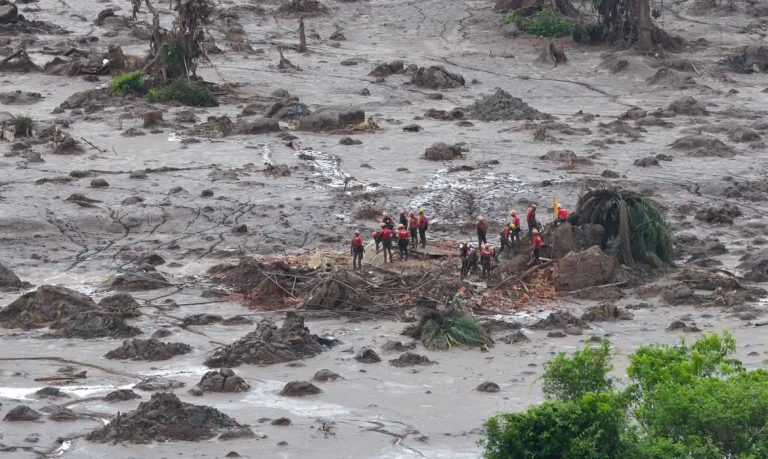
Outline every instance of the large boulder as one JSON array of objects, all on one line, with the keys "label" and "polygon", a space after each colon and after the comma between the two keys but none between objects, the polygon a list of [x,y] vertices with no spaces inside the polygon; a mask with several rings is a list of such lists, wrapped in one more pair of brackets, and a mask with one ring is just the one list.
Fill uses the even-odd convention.
[{"label": "large boulder", "polygon": [[463,157],[461,147],[457,145],[449,145],[442,142],[438,142],[427,148],[424,154],[424,159],[436,161],[452,160]]},{"label": "large boulder", "polygon": [[11,3],[0,2],[0,24],[9,24],[17,22],[19,18],[18,13],[18,9],[15,4]]},{"label": "large boulder", "polygon": [[420,67],[412,75],[411,83],[419,87],[430,89],[444,89],[461,87],[465,85],[465,81],[463,75],[452,73],[441,66],[431,66],[429,67]]},{"label": "large boulder", "polygon": [[11,269],[0,263],[0,289],[13,289],[26,288],[30,286],[30,284],[26,282],[21,281],[19,278]]},{"label": "large boulder", "polygon": [[297,130],[301,131],[320,132],[331,132],[346,129],[352,125],[361,123],[365,121],[365,112],[360,109],[330,107],[321,109],[301,119],[297,126]]},{"label": "large boulder", "polygon": [[577,252],[585,250],[593,246],[600,245],[603,239],[605,231],[604,227],[598,224],[586,224],[578,226],[574,226],[567,222],[564,222],[555,227],[545,230],[544,239],[552,242],[550,246],[550,256],[554,259],[560,259],[572,252]]},{"label": "large boulder", "polygon": [[0,324],[9,328],[38,328],[48,326],[53,322],[69,316],[73,316],[78,313],[97,309],[96,303],[89,297],[83,294],[61,286],[43,285],[36,290],[25,294],[0,311]]},{"label": "large boulder", "polygon": [[619,264],[618,260],[605,254],[598,246],[594,246],[582,252],[573,252],[567,255],[558,262],[553,277],[554,284],[557,291],[573,291],[606,284],[614,281]]},{"label": "large boulder", "polygon": [[230,368],[224,368],[217,371],[209,371],[203,376],[197,386],[201,392],[244,392],[250,390],[251,386],[242,378],[238,376]]}]

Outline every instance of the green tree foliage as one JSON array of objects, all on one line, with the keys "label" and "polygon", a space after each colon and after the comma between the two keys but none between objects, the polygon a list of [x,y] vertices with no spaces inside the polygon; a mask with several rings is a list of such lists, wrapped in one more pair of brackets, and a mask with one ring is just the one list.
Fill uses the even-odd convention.
[{"label": "green tree foliage", "polygon": [[119,74],[113,78],[111,85],[112,92],[117,95],[124,95],[129,93],[140,94],[146,93],[148,87],[146,75],[140,70]]},{"label": "green tree foliage", "polygon": [[448,303],[444,310],[432,310],[422,316],[418,323],[405,329],[403,334],[422,341],[425,347],[430,350],[449,350],[455,346],[473,346],[492,345],[493,341],[488,331],[472,316],[466,313],[460,306],[457,299],[453,298]]},{"label": "green tree foliage", "polygon": [[713,459],[732,458],[755,459],[768,457],[768,370],[745,371],[740,361],[734,359],[735,341],[726,333],[706,335],[689,347],[685,342],[672,346],[645,345],[630,357],[629,384],[624,390],[617,390],[608,377],[610,352],[606,342],[598,349],[587,348],[569,357],[561,354],[547,364],[543,378],[545,391],[550,400],[525,412],[497,415],[487,421],[488,437],[485,443],[485,455],[489,458],[570,458]]},{"label": "green tree foliage", "polygon": [[554,38],[567,36],[571,34],[572,24],[570,20],[564,17],[558,16],[552,9],[546,8],[529,17],[523,16],[515,12],[503,16],[502,21],[505,24],[513,23],[517,25],[519,29],[531,35]]},{"label": "green tree foliage", "polygon": [[576,352],[570,357],[561,352],[544,365],[544,373],[542,377],[543,392],[548,398],[563,400],[579,400],[585,393],[610,391],[613,387],[613,382],[607,373],[613,368],[610,361],[611,355],[610,345],[605,339],[599,348],[593,348],[589,346],[582,350]]}]

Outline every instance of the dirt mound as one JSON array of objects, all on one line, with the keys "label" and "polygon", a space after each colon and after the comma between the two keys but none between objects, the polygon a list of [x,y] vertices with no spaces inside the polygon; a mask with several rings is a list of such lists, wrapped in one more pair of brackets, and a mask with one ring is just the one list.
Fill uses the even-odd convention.
[{"label": "dirt mound", "polygon": [[309,382],[303,381],[294,381],[287,383],[281,391],[279,395],[286,396],[300,396],[315,395],[320,393],[323,391],[321,389]]},{"label": "dirt mound", "polygon": [[678,150],[685,151],[688,155],[696,157],[722,157],[727,158],[735,156],[735,152],[733,148],[725,144],[717,138],[712,136],[691,134],[678,139],[670,145],[672,148]]},{"label": "dirt mound", "polygon": [[389,364],[396,367],[426,366],[436,364],[438,363],[434,361],[431,361],[428,357],[420,355],[410,352],[406,352],[395,359],[389,360]]},{"label": "dirt mound", "polygon": [[645,81],[650,85],[664,87],[678,90],[693,89],[701,86],[692,76],[683,74],[677,71],[667,67],[663,67],[658,69],[656,73]]},{"label": "dirt mound", "polygon": [[154,339],[143,340],[139,339],[132,339],[130,340],[125,340],[120,347],[109,352],[104,356],[109,359],[121,359],[140,360],[157,361],[170,359],[175,356],[189,353],[193,350],[189,345],[182,343],[164,343]]},{"label": "dirt mound", "polygon": [[203,376],[197,386],[201,392],[244,392],[250,390],[251,386],[242,378],[236,375],[232,369],[224,368],[217,371],[209,371]]},{"label": "dirt mound", "polygon": [[759,73],[768,71],[768,46],[749,45],[742,48],[726,59],[725,64],[738,73]]},{"label": "dirt mound", "polygon": [[107,394],[104,398],[105,401],[114,402],[126,401],[136,399],[142,398],[132,390],[128,389],[119,389],[114,391]]},{"label": "dirt mound", "polygon": [[316,372],[313,377],[313,380],[319,382],[324,382],[335,381],[339,379],[345,379],[337,374],[327,369],[323,369]]},{"label": "dirt mound", "polygon": [[355,356],[355,360],[362,363],[376,363],[381,362],[381,357],[372,349],[368,348],[364,348]]},{"label": "dirt mound", "polygon": [[477,386],[476,389],[477,391],[489,393],[496,393],[500,391],[500,387],[499,385],[495,383],[490,381],[486,381]]},{"label": "dirt mound", "polygon": [[13,408],[4,416],[3,420],[10,422],[35,421],[41,418],[42,414],[35,410],[27,406],[23,405],[18,405]]},{"label": "dirt mound", "polygon": [[0,263],[0,289],[5,290],[27,288],[32,285],[27,282],[22,282],[19,278],[11,269]]},{"label": "dirt mound", "polygon": [[501,89],[497,89],[495,93],[484,96],[476,101],[465,109],[467,117],[484,121],[521,120],[553,120],[552,116],[538,111],[527,104],[521,99],[512,96]]},{"label": "dirt mound", "polygon": [[734,219],[743,215],[742,211],[735,205],[730,203],[726,203],[718,208],[712,207],[700,210],[695,215],[695,219],[712,224],[733,224]]},{"label": "dirt mound", "polygon": [[547,240],[551,240],[556,241],[549,250],[549,255],[554,259],[559,259],[571,252],[577,252],[586,250],[591,247],[601,244],[605,233],[604,227],[597,224],[583,224],[575,227],[566,221],[556,227],[548,227],[544,232],[543,237]]},{"label": "dirt mound", "polygon": [[184,328],[191,326],[201,326],[219,323],[223,321],[223,317],[218,315],[212,314],[202,313],[200,314],[196,314],[185,317],[182,322],[181,327]]},{"label": "dirt mound", "polygon": [[761,136],[754,130],[748,127],[740,126],[735,128],[728,131],[728,136],[731,141],[742,143],[748,142],[752,142],[761,140]]},{"label": "dirt mound", "polygon": [[764,282],[768,281],[768,249],[764,249],[759,251],[748,253],[740,259],[741,263],[738,265],[738,269],[744,272],[743,278],[748,281],[755,282]]},{"label": "dirt mound", "polygon": [[51,325],[52,328],[57,330],[53,333],[47,336],[61,338],[71,338],[90,339],[102,337],[119,338],[129,338],[141,334],[141,332],[138,328],[127,325],[122,317],[113,313],[98,311],[85,311],[66,318]]},{"label": "dirt mound", "polygon": [[709,113],[705,106],[694,98],[690,96],[686,96],[673,101],[667,108],[669,111],[679,115],[696,116],[707,116]]},{"label": "dirt mound", "polygon": [[411,342],[404,344],[400,341],[389,340],[382,347],[382,352],[406,352],[412,350],[416,348],[416,342]]},{"label": "dirt mound", "polygon": [[298,131],[321,132],[331,132],[344,130],[349,128],[353,125],[361,123],[365,121],[365,112],[360,109],[349,108],[327,107],[318,110],[300,120],[296,128]]},{"label": "dirt mound", "polygon": [[246,335],[234,343],[217,349],[212,356],[203,363],[208,367],[234,367],[244,363],[262,365],[293,361],[314,356],[322,352],[321,338],[310,333],[304,325],[304,318],[293,312],[288,312],[284,321],[280,328],[268,321],[264,321],[258,324],[256,330]]},{"label": "dirt mound", "polygon": [[247,427],[240,424],[230,417],[214,408],[181,402],[176,395],[169,393],[159,393],[153,395],[149,401],[143,402],[134,410],[123,415],[119,414],[107,425],[88,434],[86,440],[102,443],[114,442],[147,443],[154,441],[198,441],[212,438],[225,433],[231,438],[234,433],[243,436],[254,436],[253,432]]},{"label": "dirt mound", "polygon": [[97,309],[95,302],[88,296],[61,286],[43,285],[36,290],[25,294],[0,311],[0,324],[7,328],[24,328],[24,329],[45,327],[62,318],[74,316],[78,313]]},{"label": "dirt mound", "polygon": [[175,389],[184,387],[185,383],[176,380],[154,376],[151,376],[141,381],[132,387],[135,389],[146,391],[169,391]]},{"label": "dirt mound", "polygon": [[206,121],[196,125],[186,132],[188,135],[217,139],[226,137],[232,135],[235,131],[235,125],[230,118],[225,115],[219,117],[209,116]]},{"label": "dirt mound", "polygon": [[556,290],[561,291],[573,291],[589,287],[607,284],[614,281],[619,264],[616,259],[603,253],[599,246],[594,246],[584,251],[569,253],[558,262],[554,273],[553,280]]},{"label": "dirt mound", "polygon": [[294,97],[287,97],[287,98],[274,102],[268,109],[264,117],[283,120],[294,120],[311,114],[309,108],[304,104],[300,102],[298,98]]},{"label": "dirt mound", "polygon": [[118,315],[124,318],[135,318],[141,316],[140,305],[130,294],[124,293],[119,293],[102,298],[98,304],[99,308],[107,312],[110,312]]},{"label": "dirt mound", "polygon": [[633,320],[634,315],[626,311],[611,303],[605,303],[587,308],[581,318],[582,321],[598,322],[602,321],[625,320]]},{"label": "dirt mound", "polygon": [[159,272],[153,271],[145,271],[141,272],[128,272],[117,275],[110,283],[110,288],[120,291],[143,291],[159,289],[170,287],[171,285]]},{"label": "dirt mound", "polygon": [[571,327],[588,328],[587,324],[581,319],[576,317],[568,311],[561,310],[550,313],[546,318],[534,324],[529,328],[533,329],[542,330],[561,329]]},{"label": "dirt mound", "polygon": [[428,67],[421,67],[416,69],[411,78],[411,83],[416,86],[429,89],[447,89],[461,87],[465,85],[465,81],[463,75],[451,73],[442,66],[432,66]]},{"label": "dirt mound", "polygon": [[742,282],[735,276],[729,273],[722,271],[707,271],[703,270],[687,268],[675,276],[675,279],[681,281],[687,285],[695,289],[713,291],[719,289],[727,290],[731,291],[736,290],[741,290],[743,286]]},{"label": "dirt mound", "polygon": [[322,15],[328,13],[328,8],[317,0],[291,0],[285,3],[284,3],[277,8],[278,13],[285,16],[304,16],[308,17]]},{"label": "dirt mound", "polygon": [[36,391],[34,395],[41,398],[70,398],[70,396],[63,392],[57,387],[45,387],[37,391]]},{"label": "dirt mound", "polygon": [[389,63],[383,63],[376,66],[368,75],[373,77],[384,78],[394,74],[400,74],[405,72],[405,63],[401,60],[396,60]]},{"label": "dirt mound", "polygon": [[539,157],[540,159],[564,164],[567,165],[575,165],[580,164],[585,165],[589,165],[593,163],[589,158],[579,156],[570,150],[552,150]]},{"label": "dirt mound", "polygon": [[463,156],[461,147],[457,145],[450,145],[440,142],[434,144],[426,149],[423,156],[424,159],[436,161],[451,160],[461,158]]}]

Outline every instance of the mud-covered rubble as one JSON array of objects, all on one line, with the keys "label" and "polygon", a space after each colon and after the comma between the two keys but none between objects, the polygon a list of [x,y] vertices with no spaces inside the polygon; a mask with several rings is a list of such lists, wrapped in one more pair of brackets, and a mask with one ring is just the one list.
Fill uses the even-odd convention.
[{"label": "mud-covered rubble", "polygon": [[541,112],[531,107],[519,98],[513,96],[501,89],[497,89],[495,93],[483,97],[477,100],[471,105],[465,108],[467,118],[476,119],[482,121],[503,121],[512,120],[516,121],[525,120],[553,120],[552,116]]},{"label": "mud-covered rubble", "polygon": [[207,367],[234,367],[244,364],[269,365],[276,363],[289,362],[315,356],[324,350],[323,339],[310,333],[304,325],[304,318],[293,312],[288,312],[280,328],[268,321],[264,321],[258,324],[255,331],[248,334],[232,344],[217,349],[213,355],[204,362]]},{"label": "mud-covered rubble", "polygon": [[389,365],[397,367],[427,366],[437,364],[437,362],[431,360],[425,356],[410,352],[406,352],[401,355],[395,359],[389,360]]},{"label": "mud-covered rubble", "polygon": [[105,354],[105,358],[112,359],[120,359],[156,361],[168,360],[178,355],[186,354],[192,351],[191,346],[183,343],[165,343],[155,339],[151,338],[147,340],[135,339],[125,340],[121,346]]},{"label": "mud-covered rubble", "polygon": [[313,384],[309,382],[305,381],[293,381],[286,384],[280,392],[281,396],[299,397],[318,394],[322,392],[322,390]]},{"label": "mud-covered rubble", "polygon": [[18,405],[8,411],[2,420],[9,422],[23,422],[36,421],[43,417],[41,413],[25,405]]},{"label": "mud-covered rubble", "polygon": [[160,289],[172,286],[161,273],[153,270],[143,270],[136,272],[126,272],[116,275],[111,281],[109,285],[113,290],[128,292],[134,292]]},{"label": "mud-covered rubble", "polygon": [[450,72],[442,66],[430,66],[428,67],[418,67],[412,74],[410,83],[418,87],[435,90],[441,90],[462,87],[466,84],[463,76],[459,74]]},{"label": "mud-covered rubble", "polygon": [[141,334],[141,330],[136,327],[126,324],[122,316],[111,312],[94,311],[81,312],[51,324],[51,328],[56,330],[54,332],[46,335],[47,337],[66,338],[73,338],[90,339],[103,337],[118,338],[128,338]]},{"label": "mud-covered rubble", "polygon": [[227,392],[231,393],[244,392],[250,390],[251,386],[242,378],[234,373],[234,371],[228,368],[206,372],[193,390],[195,394],[201,395],[206,392]]},{"label": "mud-covered rubble", "polygon": [[694,157],[718,157],[727,158],[735,156],[736,152],[734,148],[725,144],[723,141],[715,137],[707,135],[699,135],[693,134],[685,136],[674,141],[671,145],[671,149],[682,151],[688,155]]},{"label": "mud-covered rubble", "polygon": [[43,285],[36,290],[23,295],[0,311],[0,324],[8,328],[22,328],[26,329],[46,327],[63,318],[72,317],[80,313],[98,309],[96,303],[88,296],[65,287],[48,285]]},{"label": "mud-covered rubble", "polygon": [[133,386],[134,389],[151,392],[162,391],[160,392],[165,392],[184,387],[185,383],[177,380],[155,376],[151,376],[142,380]]},{"label": "mud-covered rubble", "polygon": [[435,161],[444,161],[464,158],[463,147],[457,144],[451,145],[440,142],[434,144],[426,149],[423,155],[424,159]]},{"label": "mud-covered rubble", "polygon": [[321,382],[323,383],[327,382],[331,382],[339,380],[343,380],[344,378],[336,373],[327,369],[323,369],[317,371],[313,376],[312,380],[317,382]]},{"label": "mud-covered rubble", "polygon": [[[4,265],[5,264],[0,263],[0,290],[15,290],[28,288],[32,285],[27,282],[22,281],[11,269]],[[0,318],[2,315],[0,312]]]},{"label": "mud-covered rubble", "polygon": [[134,410],[124,414],[119,414],[107,425],[88,434],[85,439],[93,442],[106,443],[119,443],[124,442],[140,444],[150,443],[154,441],[197,441],[210,439],[216,437],[220,439],[254,437],[253,431],[215,408],[183,402],[175,395],[170,393],[159,393],[153,395],[149,401],[143,402]]}]

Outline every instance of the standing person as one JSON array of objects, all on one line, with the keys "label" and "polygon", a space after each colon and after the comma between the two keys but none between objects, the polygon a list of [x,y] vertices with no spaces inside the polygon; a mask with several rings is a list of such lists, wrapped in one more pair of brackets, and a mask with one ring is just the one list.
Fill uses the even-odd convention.
[{"label": "standing person", "polygon": [[418,243],[418,237],[419,219],[414,212],[411,212],[409,221],[408,228],[410,232],[410,238],[413,243],[411,246],[412,251]]},{"label": "standing person", "polygon": [[387,212],[383,212],[382,217],[381,223],[382,223],[391,231],[395,230],[394,229],[394,222],[392,218]]},{"label": "standing person", "polygon": [[389,262],[392,263],[393,261],[392,244],[393,232],[385,225],[383,225],[382,232],[382,240],[384,255],[384,262],[387,263],[387,255],[389,255]]},{"label": "standing person", "polygon": [[569,215],[568,211],[564,208],[563,208],[561,204],[557,204],[556,209],[557,207],[557,220],[556,220],[558,224],[566,222],[568,219]]},{"label": "standing person", "polygon": [[461,263],[460,277],[465,278],[469,273],[469,256],[473,251],[471,244],[467,243],[462,243],[459,249],[460,253]]},{"label": "standing person", "polygon": [[469,250],[469,254],[467,258],[468,262],[468,272],[476,273],[479,261],[480,261],[480,255],[481,247],[473,247],[470,243]]},{"label": "standing person", "polygon": [[400,212],[399,219],[399,224],[404,226],[407,227],[408,225],[408,215],[405,209]]},{"label": "standing person", "polygon": [[528,265],[538,265],[540,262],[540,251],[542,244],[543,246],[543,241],[539,233],[539,229],[532,229],[533,239],[533,243],[532,258]]},{"label": "standing person", "polygon": [[423,208],[419,208],[419,225],[418,227],[419,231],[420,243],[422,247],[426,247],[426,232],[428,229],[428,220],[425,214],[425,210]]},{"label": "standing person", "polygon": [[399,259],[407,261],[408,258],[409,233],[403,224],[400,224],[398,227],[397,237],[398,241],[399,255]]},{"label": "standing person", "polygon": [[527,212],[527,216],[528,236],[530,241],[533,235],[532,230],[537,228],[538,224],[537,223],[537,219],[536,215],[537,205],[535,204],[531,204]]},{"label": "standing person", "polygon": [[490,245],[486,243],[483,249],[480,254],[480,260],[482,271],[481,277],[485,279],[489,276],[492,268],[492,264],[494,253]]},{"label": "standing person", "polygon": [[520,217],[517,215],[515,210],[511,210],[510,215],[512,219],[512,223],[515,227],[514,231],[512,234],[512,242],[519,242],[521,230]]},{"label": "standing person", "polygon": [[507,251],[507,257],[508,259],[511,249],[512,245],[511,238],[512,233],[515,228],[513,223],[510,224],[504,228],[500,234],[500,249],[499,254],[503,253],[506,248]]},{"label": "standing person", "polygon": [[478,244],[482,247],[485,244],[487,244],[487,225],[484,220],[484,216],[479,216],[476,223],[476,228],[478,240]]},{"label": "standing person", "polygon": [[382,223],[380,229],[372,233],[372,237],[375,243],[376,251],[377,255],[380,251],[380,247],[382,242],[382,232],[386,225]]},{"label": "standing person", "polygon": [[355,231],[354,236],[351,242],[351,252],[353,260],[353,269],[362,269],[362,263],[364,252],[364,242],[361,236],[359,231]]}]

